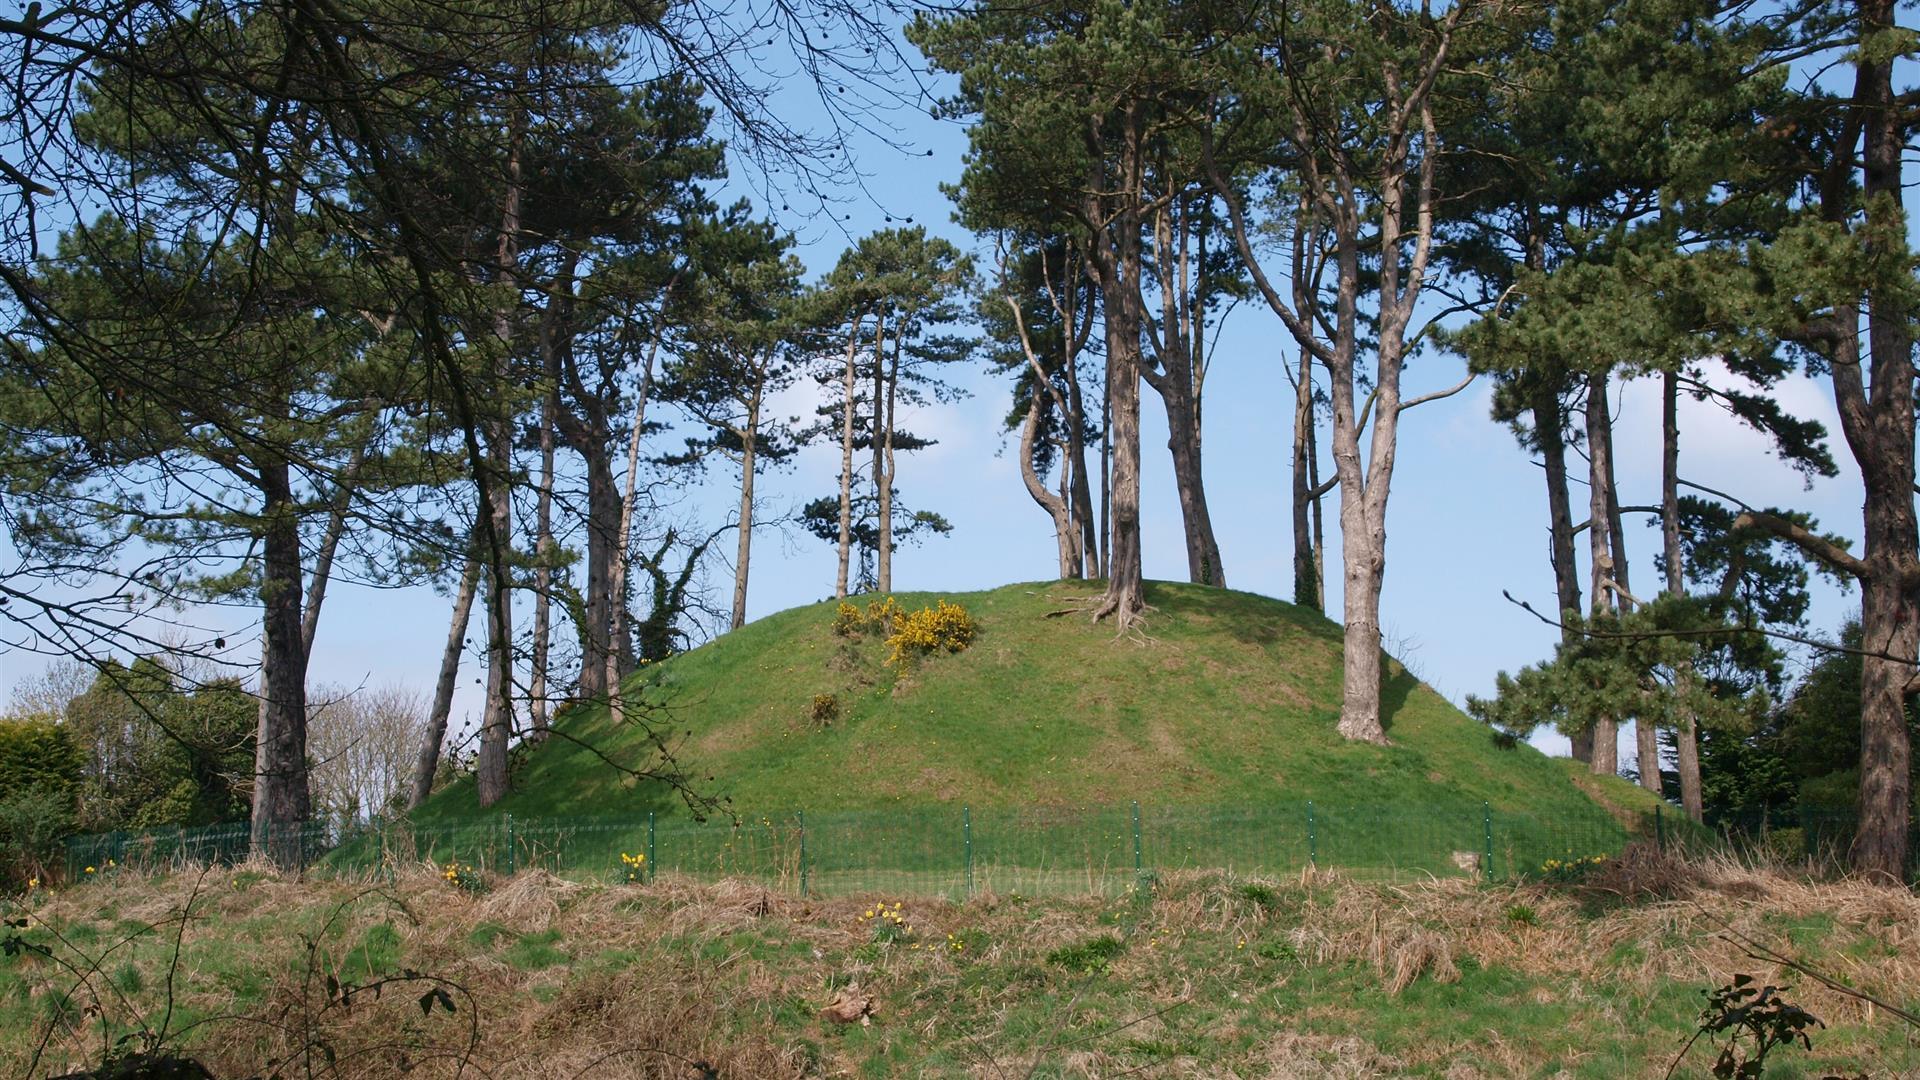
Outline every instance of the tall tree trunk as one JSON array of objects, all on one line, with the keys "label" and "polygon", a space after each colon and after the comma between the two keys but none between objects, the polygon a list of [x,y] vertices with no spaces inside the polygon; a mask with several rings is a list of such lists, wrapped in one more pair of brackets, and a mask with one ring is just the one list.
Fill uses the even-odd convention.
[{"label": "tall tree trunk", "polygon": [[738,629],[745,624],[752,533],[754,525],[753,514],[754,481],[757,464],[755,455],[764,379],[759,373],[764,368],[756,370],[756,378],[747,403],[747,422],[744,430],[737,432],[742,442],[741,462],[742,474],[734,587],[730,629]]},{"label": "tall tree trunk", "polygon": [[[1583,604],[1575,552],[1575,538],[1569,492],[1565,431],[1566,419],[1557,379],[1539,376],[1531,389],[1530,405],[1536,442],[1540,450],[1547,487],[1549,515],[1550,562],[1553,570],[1558,618],[1564,622],[1570,614],[1578,614]],[[1593,731],[1589,729],[1571,734],[1572,757],[1591,766],[1593,751]],[[1570,629],[1562,629],[1563,643],[1575,636]]]},{"label": "tall tree trunk", "polygon": [[[1631,609],[1630,563],[1625,542],[1624,520],[1620,505],[1616,471],[1616,459],[1611,442],[1612,428],[1610,419],[1602,428],[1606,444],[1604,448],[1609,543],[1616,586],[1613,597],[1614,607],[1623,611]],[[1657,729],[1637,716],[1634,723],[1637,783],[1644,788],[1659,795],[1663,792]]]},{"label": "tall tree trunk", "polygon": [[[1133,625],[1145,607],[1140,512],[1140,386],[1144,365],[1139,351],[1145,312],[1141,310],[1143,263],[1143,221],[1146,135],[1141,104],[1128,103],[1115,136],[1120,148],[1115,176],[1109,178],[1098,164],[1091,165],[1083,217],[1096,225],[1085,252],[1104,301],[1108,386],[1107,409],[1112,441],[1111,492],[1107,588],[1092,612],[1096,620],[1111,616],[1123,633]],[[1090,147],[1104,142],[1103,120],[1090,121],[1086,134]],[[1118,196],[1108,195],[1117,186]]]},{"label": "tall tree trunk", "polygon": [[[511,590],[500,590],[497,584],[502,575],[492,574],[488,578],[485,598],[488,620],[486,691],[475,771],[478,802],[483,809],[491,806],[507,793],[507,752],[512,733],[512,679],[513,657],[511,621]],[[511,514],[500,514],[496,508],[494,515],[496,529],[504,530]],[[507,485],[500,484],[497,490],[505,494]],[[501,495],[496,494],[492,501],[498,504]]]},{"label": "tall tree trunk", "polygon": [[548,366],[549,393],[543,402],[540,423],[541,477],[537,491],[533,621],[529,694],[530,721],[534,739],[544,739],[549,726],[548,679],[552,577],[551,561],[554,545],[552,530],[552,500],[555,466],[555,413],[559,407],[555,364],[549,361]]},{"label": "tall tree trunk", "polygon": [[[1387,743],[1382,707],[1379,602],[1385,567],[1386,515],[1397,451],[1398,421],[1405,408],[1462,390],[1470,379],[1451,390],[1402,402],[1401,381],[1412,315],[1418,306],[1432,249],[1437,161],[1442,150],[1431,102],[1435,81],[1446,66],[1453,32],[1465,8],[1456,5],[1433,30],[1417,77],[1407,77],[1390,63],[1380,69],[1387,100],[1377,114],[1384,120],[1380,152],[1360,176],[1348,147],[1330,144],[1319,124],[1292,103],[1290,139],[1300,150],[1303,205],[1312,207],[1315,221],[1299,220],[1296,227],[1325,229],[1333,238],[1336,278],[1332,346],[1320,339],[1319,288],[1310,300],[1282,298],[1255,256],[1238,190],[1214,164],[1211,141],[1202,144],[1208,174],[1228,210],[1236,246],[1257,289],[1303,349],[1327,366],[1333,407],[1332,454],[1340,494],[1344,611],[1342,710],[1338,730],[1348,740]],[[1355,402],[1355,356],[1362,329],[1356,306],[1363,288],[1378,296],[1372,431],[1364,463],[1359,449],[1364,420]],[[1361,245],[1380,253],[1372,283],[1362,279]],[[1293,281],[1318,282],[1318,273],[1303,273],[1296,258]],[[1362,241],[1363,225],[1371,225],[1375,240]]]},{"label": "tall tree trunk", "polygon": [[[511,578],[513,413],[507,398],[513,385],[512,359],[513,315],[518,301],[503,298],[495,312],[493,327],[498,349],[493,372],[495,390],[502,398],[491,403],[495,414],[486,422],[487,468],[491,474],[487,506],[489,580],[486,595],[488,626],[486,695],[475,773],[479,807],[489,808],[507,793],[507,750],[512,737],[514,655]],[[522,186],[520,155],[524,138],[524,118],[516,115],[509,131],[507,182],[496,259],[501,286],[517,283]]]},{"label": "tall tree trunk", "polygon": [[314,567],[308,584],[301,628],[301,645],[303,654],[310,661],[319,615],[326,596],[339,544],[343,537],[359,472],[364,463],[367,445],[363,443],[355,447],[349,462],[339,477],[334,497],[329,508],[328,523],[314,561]]},{"label": "tall tree trunk", "polygon": [[558,416],[561,410],[562,352],[572,337],[571,315],[579,253],[571,251],[564,259],[548,295],[548,306],[539,331],[542,372],[547,391],[543,400],[540,421],[541,477],[537,491],[533,626],[529,695],[531,724],[535,740],[544,739],[550,723],[549,678],[554,547],[552,513]]},{"label": "tall tree trunk", "polygon": [[847,344],[843,375],[843,407],[841,437],[841,460],[839,478],[839,513],[838,524],[836,598],[843,599],[848,596],[852,539],[852,502],[854,438],[856,407],[855,391],[856,379],[856,356],[863,318],[856,316]]},{"label": "tall tree trunk", "polygon": [[1123,630],[1130,626],[1144,607],[1143,571],[1140,528],[1140,505],[1139,359],[1137,349],[1137,332],[1131,329],[1132,319],[1119,318],[1110,310],[1108,316],[1107,347],[1111,378],[1112,459],[1111,472],[1111,534],[1108,545],[1107,592],[1095,612],[1096,617],[1112,616]]},{"label": "tall tree trunk", "polygon": [[[1019,303],[1011,297],[1005,297],[1029,371],[1029,395],[1019,448],[1021,477],[1032,499],[1047,513],[1055,528],[1059,578],[1080,577],[1084,553],[1080,545],[1080,533],[1072,514],[1073,471],[1075,443],[1071,435],[1066,443],[1056,443],[1062,454],[1060,492],[1049,491],[1034,462],[1034,453],[1048,408],[1060,408],[1063,424],[1070,432],[1081,423],[1069,399],[1052,381],[1031,341]],[[1068,323],[1067,344],[1061,368],[1073,383],[1073,362],[1077,349],[1072,346],[1073,333],[1070,310],[1060,310]]]},{"label": "tall tree trunk", "polygon": [[1144,371],[1148,384],[1159,392],[1166,410],[1169,432],[1168,447],[1171,455],[1177,496],[1180,504],[1189,565],[1189,581],[1224,588],[1226,581],[1205,495],[1197,407],[1186,384],[1186,376],[1176,363],[1173,370],[1160,374]]},{"label": "tall tree trunk", "polygon": [[1081,578],[1099,575],[1099,552],[1090,482],[1088,478],[1085,439],[1086,418],[1082,389],[1073,356],[1066,359],[1066,372],[1069,401],[1069,430],[1067,456],[1071,470],[1070,497],[1071,514],[1077,530],[1077,548],[1079,558],[1071,576]]},{"label": "tall tree trunk", "polygon": [[263,605],[263,654],[251,828],[253,851],[284,865],[298,865],[302,854],[300,828],[311,812],[306,753],[306,654],[303,641],[300,536],[289,465],[284,459],[270,458],[257,463],[256,470],[263,502],[261,601]]},{"label": "tall tree trunk", "polygon": [[1147,384],[1160,396],[1167,416],[1168,440],[1189,565],[1189,581],[1224,588],[1226,581],[1206,499],[1202,466],[1201,425],[1198,367],[1202,360],[1204,316],[1182,302],[1189,294],[1187,228],[1174,206],[1163,206],[1153,215],[1162,315],[1155,340],[1160,371],[1143,363],[1141,373]]},{"label": "tall tree trunk", "polygon": [[610,715],[616,724],[624,723],[626,717],[621,662],[630,645],[625,616],[627,569],[629,561],[629,545],[636,498],[639,451],[644,431],[644,420],[651,388],[660,335],[656,332],[650,342],[636,399],[627,455],[625,487],[621,497],[611,572],[610,593],[615,606],[611,623],[616,637],[604,659],[603,676],[608,695]]},{"label": "tall tree trunk", "polygon": [[[1906,708],[1920,680],[1913,657],[1920,652],[1920,604],[1911,585],[1902,589],[1900,577],[1920,573],[1915,566],[1915,543],[1919,542],[1910,493],[1904,506],[1887,504],[1888,475],[1900,473],[1899,466],[1877,461],[1878,480],[1869,482],[1866,518],[1869,566],[1876,570],[1862,580],[1862,700],[1862,740],[1858,827],[1852,855],[1855,868],[1878,880],[1903,883],[1910,868],[1912,799],[1911,754]],[[1909,437],[1906,472],[1909,494],[1912,489],[1912,443]],[[1904,552],[1886,552],[1891,539],[1905,545]]]},{"label": "tall tree trunk", "polygon": [[[1855,868],[1878,879],[1905,883],[1911,851],[1911,751],[1905,705],[1920,689],[1916,661],[1920,648],[1920,534],[1915,515],[1915,373],[1909,275],[1902,270],[1867,294],[1870,387],[1860,384],[1861,364],[1830,364],[1845,435],[1860,467],[1865,489],[1862,616],[1863,646],[1861,696],[1862,750],[1860,766],[1859,822],[1853,853]],[[1862,111],[1864,162],[1862,189],[1867,201],[1866,245],[1871,253],[1884,242],[1897,245],[1904,266],[1908,235],[1902,174],[1909,120],[1895,102],[1890,59],[1857,60],[1855,100]],[[1897,31],[1894,0],[1863,0],[1859,7],[1863,41],[1879,40]]]},{"label": "tall tree trunk", "polygon": [[885,404],[890,399],[885,358],[884,310],[876,329],[874,348],[873,403],[873,426],[870,447],[872,458],[872,478],[876,501],[876,592],[884,596],[891,592],[891,477],[887,469],[886,445],[889,441],[887,429],[890,419]]},{"label": "tall tree trunk", "polygon": [[1042,392],[1037,381],[1030,393],[1026,416],[1023,420],[1019,450],[1021,479],[1030,496],[1040,508],[1048,514],[1055,530],[1058,561],[1058,576],[1063,579],[1074,576],[1078,560],[1075,545],[1075,528],[1065,499],[1049,489],[1034,466],[1033,455],[1044,412],[1051,399]]},{"label": "tall tree trunk", "polygon": [[1308,462],[1308,476],[1311,487],[1311,541],[1313,586],[1322,615],[1325,610],[1326,584],[1325,554],[1326,550],[1324,493],[1330,489],[1323,483],[1318,455],[1316,425],[1309,425],[1307,446]]},{"label": "tall tree trunk", "polygon": [[[1615,572],[1611,542],[1612,499],[1609,484],[1612,468],[1610,458],[1610,418],[1607,394],[1608,376],[1602,371],[1588,376],[1588,392],[1585,411],[1589,461],[1590,496],[1589,500],[1590,596],[1590,615],[1596,618],[1611,609]],[[1590,768],[1595,775],[1614,775],[1618,768],[1618,742],[1617,719],[1603,716],[1594,723]]]},{"label": "tall tree trunk", "polygon": [[[1342,706],[1338,729],[1343,738],[1385,745],[1387,741],[1380,708],[1382,676],[1379,601],[1385,562],[1385,511],[1395,457],[1399,403],[1399,349],[1403,343],[1397,338],[1400,315],[1383,302],[1382,328],[1379,337],[1374,421],[1368,460],[1363,463],[1360,446],[1362,427],[1355,396],[1355,360],[1359,282],[1358,221],[1349,218],[1337,227],[1339,274],[1336,304],[1338,334],[1329,365],[1333,410],[1332,453],[1340,496],[1344,620]],[[1397,211],[1390,205],[1381,215],[1390,232],[1399,225]],[[1392,280],[1386,280],[1382,291],[1395,293]],[[1391,234],[1384,239],[1387,250],[1395,250]]]},{"label": "tall tree trunk", "polygon": [[1315,540],[1312,530],[1313,490],[1316,485],[1313,478],[1312,441],[1314,421],[1311,355],[1303,349],[1300,356],[1300,369],[1295,380],[1294,433],[1292,459],[1293,597],[1296,604],[1324,614]]},{"label": "tall tree trunk", "polygon": [[481,561],[477,553],[469,549],[455,594],[448,635],[444,648],[427,726],[417,759],[407,806],[409,810],[416,808],[430,795],[445,741],[471,609],[481,574]]},{"label": "tall tree trunk", "polygon": [[1637,717],[1635,721],[1636,763],[1639,785],[1657,795],[1663,794],[1663,784],[1661,770],[1657,729],[1643,717]]},{"label": "tall tree trunk", "polygon": [[[1675,599],[1686,595],[1684,557],[1680,531],[1678,489],[1679,430],[1678,423],[1678,371],[1667,371],[1663,377],[1662,539],[1668,594]],[[1689,710],[1673,734],[1676,750],[1676,765],[1683,809],[1689,818],[1697,822],[1703,820],[1703,792],[1699,768],[1697,719]],[[1677,673],[1679,688],[1683,693],[1691,687],[1694,676],[1690,666],[1683,666]]]},{"label": "tall tree trunk", "polygon": [[[899,377],[900,357],[906,327],[897,325],[885,382],[884,419],[880,432],[881,442],[876,448],[876,468],[883,466],[884,482],[877,484],[878,508],[877,589],[883,596],[892,593],[893,526],[893,491],[895,475],[894,437],[896,421],[896,397]],[[876,401],[876,414],[880,413],[880,403]]]},{"label": "tall tree trunk", "polygon": [[[1404,104],[1420,118],[1426,150],[1418,164],[1418,183],[1409,185],[1405,135],[1393,142],[1376,183],[1381,193],[1378,220],[1381,251],[1388,253],[1379,266],[1379,307],[1372,431],[1363,474],[1359,451],[1361,423],[1354,410],[1354,355],[1358,336],[1359,222],[1352,210],[1351,192],[1336,204],[1337,322],[1339,332],[1329,365],[1334,398],[1333,453],[1340,490],[1344,589],[1343,698],[1339,732],[1345,739],[1386,744],[1387,738],[1381,708],[1381,663],[1379,603],[1385,568],[1387,510],[1397,454],[1398,424],[1402,410],[1401,383],[1409,325],[1420,294],[1431,246],[1435,157],[1439,153],[1430,106],[1424,97]],[[1407,224],[1409,186],[1414,194],[1412,256],[1404,261],[1399,254]],[[1437,72],[1447,53],[1445,38],[1429,62]]]},{"label": "tall tree trunk", "polygon": [[[1857,829],[1851,854],[1854,868],[1870,878],[1892,884],[1905,883],[1911,854],[1911,752],[1905,707],[1920,691],[1920,524],[1915,515],[1914,382],[1910,313],[1901,296],[1905,283],[1898,281],[1867,291],[1868,351],[1864,358],[1853,306],[1821,329],[1831,341],[1828,367],[1843,432],[1860,469],[1864,490],[1864,550],[1858,557],[1785,519],[1749,510],[1736,519],[1736,527],[1759,526],[1795,544],[1828,566],[1859,581],[1862,591],[1861,755]],[[1861,243],[1876,255],[1882,236],[1904,245],[1906,233],[1900,181],[1902,145],[1887,63],[1858,61],[1855,98],[1864,111],[1867,218]],[[1847,224],[1851,213],[1852,163],[1841,155],[1823,181],[1823,209],[1831,221]],[[1894,18],[1891,0],[1862,3],[1863,34],[1885,33]],[[1861,369],[1871,366],[1870,386]]]},{"label": "tall tree trunk", "polygon": [[1103,365],[1101,407],[1101,478],[1100,519],[1098,543],[1098,577],[1108,581],[1111,575],[1112,499],[1112,423],[1111,418],[1113,365],[1110,361]]},{"label": "tall tree trunk", "polygon": [[583,653],[576,694],[586,700],[606,694],[609,658],[616,654],[611,631],[615,601],[612,590],[620,548],[618,542],[622,500],[608,448],[600,446],[586,452],[587,485],[586,572],[585,622],[581,629]]}]

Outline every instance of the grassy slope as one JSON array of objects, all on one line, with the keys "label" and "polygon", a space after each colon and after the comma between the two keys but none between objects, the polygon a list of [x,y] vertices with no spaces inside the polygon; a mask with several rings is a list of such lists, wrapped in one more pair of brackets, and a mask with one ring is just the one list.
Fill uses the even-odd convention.
[{"label": "grassy slope", "polygon": [[[980,898],[964,905],[904,898],[910,940],[880,945],[865,915],[881,896],[795,900],[737,881],[701,886],[670,878],[650,887],[581,885],[531,873],[469,897],[413,865],[384,887],[227,871],[199,883],[166,1010],[177,913],[197,888],[192,874],[154,881],[125,874],[30,901],[28,940],[69,961],[105,957],[94,988],[59,997],[72,981],[34,952],[0,957],[0,1076],[28,1076],[27,1060],[49,1021],[72,1021],[77,1039],[55,1032],[35,1079],[97,1060],[103,1039],[83,1011],[98,1002],[112,1038],[136,1015],[174,1024],[168,1044],[204,1057],[216,1076],[248,1076],[292,1050],[279,1032],[303,1028],[338,1057],[344,1077],[448,1076],[472,1021],[481,1033],[472,1058],[499,1079],[700,1075],[690,1062],[711,1061],[721,1078],[1198,1076],[1594,1080],[1662,1076],[1697,1022],[1702,992],[1741,972],[1794,989],[1787,996],[1823,1019],[1812,1054],[1792,1047],[1770,1060],[1769,1078],[1920,1076],[1920,1052],[1900,1023],[1794,973],[1748,957],[1729,927],[1899,1006],[1920,1007],[1919,905],[1909,893],[1717,868],[1690,871],[1640,862],[1586,892],[1434,881],[1383,888],[1330,877],[1253,881],[1213,873],[1172,875],[1151,892],[1118,898]],[[324,976],[359,985],[413,969],[456,981],[458,1012],[422,1017],[415,982],[329,1009]],[[877,1001],[871,1027],[829,1024],[820,1008],[848,984]],[[1619,905],[1616,885],[1659,878],[1661,902]],[[1713,1053],[1700,1046],[1675,1076],[1704,1078]]]},{"label": "grassy slope", "polygon": [[[643,674],[649,698],[669,701],[687,770],[744,811],[836,810],[920,803],[1067,806],[1121,803],[1243,804],[1313,800],[1332,805],[1382,804],[1477,812],[1481,803],[1573,823],[1602,813],[1558,764],[1532,749],[1497,750],[1485,730],[1393,663],[1383,696],[1392,747],[1347,744],[1334,733],[1340,686],[1340,630],[1331,620],[1267,597],[1167,583],[1150,584],[1146,641],[1116,640],[1112,628],[1075,614],[1047,617],[1096,591],[1082,583],[1045,583],[950,596],[972,612],[981,634],[967,652],[929,657],[903,680],[884,669],[882,642],[835,637],[831,602],[794,609],[760,620]],[[627,785],[578,745],[558,738],[531,758],[502,808],[520,817],[674,811],[679,802],[656,785]],[[631,759],[633,735],[614,728],[603,708],[590,708],[565,720],[566,733]],[[423,821],[473,815],[472,788],[460,784],[426,806]],[[809,706],[817,694],[835,694],[840,716],[823,731],[809,723]],[[937,594],[899,594],[903,606],[931,604]],[[1605,786],[1630,805],[1636,799],[1626,784]]]}]

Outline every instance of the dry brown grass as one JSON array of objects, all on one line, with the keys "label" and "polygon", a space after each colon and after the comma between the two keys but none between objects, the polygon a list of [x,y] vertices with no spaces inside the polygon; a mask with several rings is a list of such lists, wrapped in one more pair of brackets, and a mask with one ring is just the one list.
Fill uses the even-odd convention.
[{"label": "dry brown grass", "polygon": [[[900,897],[924,944],[958,933],[977,943],[974,952],[863,948],[873,934],[860,917],[879,898],[802,899],[741,880],[707,884],[667,876],[647,888],[589,885],[530,870],[476,897],[448,888],[429,864],[398,867],[391,882],[296,882],[254,866],[243,889],[233,871],[104,881],[55,896],[37,915],[58,925],[131,919],[164,924],[190,905],[174,993],[184,1013],[213,1020],[186,1043],[220,1075],[248,1075],[326,1044],[336,1057],[332,1077],[454,1076],[466,1062],[501,1080],[562,1080],[575,1077],[796,1077],[853,1074],[860,1062],[820,1012],[844,986],[873,997],[878,1015],[858,1054],[909,1058],[937,1045],[963,1064],[941,1075],[1022,1076],[1038,1062],[1062,1076],[1108,1077],[1139,1066],[1126,1045],[1159,1041],[1174,1049],[1153,1061],[1152,1076],[1383,1077],[1416,1074],[1458,1080],[1537,1074],[1540,1053],[1490,1032],[1474,1040],[1475,1067],[1457,1062],[1469,1048],[1442,1041],[1385,1051],[1362,1034],[1326,1032],[1367,1022],[1332,1002],[1287,1019],[1228,1012],[1212,1036],[1237,1045],[1230,1059],[1199,1057],[1179,1041],[1180,1011],[1220,988],[1295,977],[1258,968],[1233,942],[1285,940],[1304,970],[1366,971],[1391,996],[1423,981],[1457,981],[1465,964],[1518,971],[1537,981],[1531,1001],[1606,1008],[1592,987],[1719,986],[1738,972],[1795,986],[1794,999],[1833,1025],[1884,1022],[1867,1003],[1754,957],[1743,936],[1793,955],[1782,927],[1817,922],[1873,949],[1821,953],[1832,974],[1867,993],[1902,1002],[1920,985],[1920,898],[1852,881],[1815,881],[1728,862],[1682,862],[1638,851],[1601,868],[1579,889],[1480,885],[1457,879],[1395,885],[1361,884],[1324,871],[1273,884],[1277,903],[1218,873],[1171,874],[1139,905],[1093,897],[1022,903],[985,894],[966,904]],[[369,929],[386,924],[398,934],[405,967],[430,974],[338,1006],[324,980],[373,981],[343,959]],[[1097,988],[1125,987],[1124,1000],[1093,1002],[1045,958],[1062,945],[1109,933],[1121,911],[1128,944]],[[573,953],[569,964],[516,966],[502,949],[477,947],[470,937],[484,923],[511,935],[551,933]],[[210,958],[238,948],[269,983],[264,1003],[242,1007],[240,993]],[[147,949],[146,1022],[155,1024],[165,949]],[[435,985],[449,990],[457,1011],[422,1017],[418,997]],[[56,1064],[75,1067],[97,1056],[97,1047],[55,1040]],[[0,1046],[0,1075],[22,1074],[23,1049]],[[1018,1021],[1043,1008],[1052,1032],[1022,1033]],[[1206,983],[1225,972],[1246,971],[1251,982]],[[1531,923],[1509,916],[1520,905],[1532,910]],[[968,978],[982,964],[997,977]],[[1185,957],[1223,954],[1200,966]]]}]

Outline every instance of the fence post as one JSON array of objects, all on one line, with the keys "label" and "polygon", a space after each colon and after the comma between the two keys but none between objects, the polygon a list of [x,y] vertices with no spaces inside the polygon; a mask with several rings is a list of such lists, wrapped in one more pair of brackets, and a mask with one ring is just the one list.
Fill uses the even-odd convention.
[{"label": "fence post", "polygon": [[963,833],[966,873],[966,895],[970,898],[974,895],[975,887],[973,845],[971,830],[970,807],[963,805]]},{"label": "fence post", "polygon": [[1309,866],[1317,866],[1317,841],[1315,815],[1313,802],[1309,800],[1306,805],[1307,817],[1307,835],[1309,850]]},{"label": "fence post", "polygon": [[1131,805],[1132,815],[1132,828],[1133,850],[1136,874],[1136,881],[1140,878],[1143,868],[1142,846],[1140,818],[1140,808],[1138,802],[1134,801]]},{"label": "fence post", "polygon": [[1661,805],[1656,804],[1654,818],[1655,816],[1656,849],[1664,852],[1664,825]]},{"label": "fence post", "polygon": [[803,811],[796,811],[796,819],[799,830],[800,892],[801,897],[808,896],[810,889],[810,870],[808,860],[804,815]]},{"label": "fence post", "polygon": [[513,820],[510,813],[503,813],[506,850],[506,874],[511,877],[517,870]]},{"label": "fence post", "polygon": [[657,874],[657,863],[655,837],[655,813],[650,811],[647,816],[646,879],[650,884]]},{"label": "fence post", "polygon": [[1485,880],[1491,881],[1493,877],[1493,838],[1490,802],[1483,801],[1484,864],[1483,873]]}]

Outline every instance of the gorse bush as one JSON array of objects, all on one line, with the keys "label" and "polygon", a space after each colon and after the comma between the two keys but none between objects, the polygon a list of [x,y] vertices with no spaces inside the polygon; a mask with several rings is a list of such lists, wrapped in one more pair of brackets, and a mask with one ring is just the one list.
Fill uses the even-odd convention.
[{"label": "gorse bush", "polygon": [[905,610],[891,595],[868,602],[863,608],[851,602],[843,600],[837,604],[832,627],[837,635],[851,637],[859,636],[868,632],[885,633],[891,632],[896,622],[906,614]]},{"label": "gorse bush", "polygon": [[[856,639],[870,632],[883,635],[889,651],[884,663],[898,671],[903,671],[915,659],[936,651],[956,653],[968,647],[977,635],[977,625],[964,606],[942,599],[932,607],[909,611],[890,596],[867,602],[864,609],[848,600],[836,605],[832,627],[835,635]],[[817,724],[831,719],[831,715],[822,717],[822,698],[815,698],[813,718]]]},{"label": "gorse bush", "polygon": [[844,600],[837,603],[832,628],[835,634],[841,636],[852,636],[862,633],[865,628],[865,615],[858,606]]},{"label": "gorse bush", "polygon": [[956,653],[968,648],[978,631],[969,613],[960,605],[942,599],[933,608],[922,608],[896,620],[887,642],[890,649],[886,664],[901,670],[916,657],[939,650]]}]

